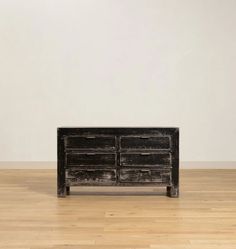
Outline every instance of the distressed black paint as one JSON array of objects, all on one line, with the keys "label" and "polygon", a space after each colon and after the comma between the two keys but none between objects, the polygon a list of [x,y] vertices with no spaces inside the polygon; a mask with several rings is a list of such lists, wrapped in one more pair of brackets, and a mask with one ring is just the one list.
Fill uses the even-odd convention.
[{"label": "distressed black paint", "polygon": [[114,169],[108,169],[110,170],[104,169],[89,169],[83,170],[76,168],[71,168],[67,170],[67,183],[73,186],[74,185],[101,185],[112,185],[116,184],[116,170]]},{"label": "distressed black paint", "polygon": [[65,142],[66,148],[69,149],[78,149],[93,150],[91,149],[100,150],[115,150],[115,137],[113,136],[101,136],[103,135],[97,136],[88,135],[86,136],[70,136],[66,137]]},{"label": "distressed black paint", "polygon": [[64,197],[70,193],[70,186],[86,185],[90,186],[95,185],[110,185],[125,186],[144,185],[167,186],[167,195],[171,197],[178,197],[179,193],[179,128],[156,128],[152,127],[148,128],[103,128],[58,128],[58,197]]},{"label": "distressed black paint", "polygon": [[64,140],[64,136],[62,136],[61,131],[62,130],[58,129],[57,138],[57,159],[58,157],[57,164],[57,191],[58,197],[65,197],[66,193],[65,170],[65,154]]},{"label": "distressed black paint", "polygon": [[149,182],[150,183],[159,183],[170,184],[170,177],[171,173],[170,170],[165,170],[145,169],[123,169],[123,167],[120,171],[120,181],[123,182],[145,183]]},{"label": "distressed black paint", "polygon": [[121,136],[120,141],[120,145],[121,149],[138,150],[136,149],[147,150],[153,150],[170,149],[170,137],[168,136],[158,136],[154,137],[150,136],[127,136],[125,137]]},{"label": "distressed black paint", "polygon": [[100,153],[102,152],[96,153],[87,152],[89,153],[68,152],[70,153],[66,153],[66,158],[67,166],[99,166],[99,165],[104,167],[107,166],[115,166],[116,164],[116,154],[114,153]]},{"label": "distressed black paint", "polygon": [[122,166],[167,166],[171,166],[171,153],[165,152],[166,153],[156,152],[133,152],[131,153],[121,153],[120,157],[121,165]]}]

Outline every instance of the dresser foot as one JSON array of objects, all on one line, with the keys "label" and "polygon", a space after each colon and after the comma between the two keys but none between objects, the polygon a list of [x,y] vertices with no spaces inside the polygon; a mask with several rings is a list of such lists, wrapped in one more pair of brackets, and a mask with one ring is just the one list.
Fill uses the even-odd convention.
[{"label": "dresser foot", "polygon": [[167,186],[167,196],[174,198],[178,198],[179,196],[179,188],[174,186]]},{"label": "dresser foot", "polygon": [[66,189],[66,194],[69,195],[70,195],[70,186],[67,186]]},{"label": "dresser foot", "polygon": [[66,188],[60,188],[59,187],[58,192],[57,194],[58,198],[62,198],[66,197],[66,192],[67,192]]}]

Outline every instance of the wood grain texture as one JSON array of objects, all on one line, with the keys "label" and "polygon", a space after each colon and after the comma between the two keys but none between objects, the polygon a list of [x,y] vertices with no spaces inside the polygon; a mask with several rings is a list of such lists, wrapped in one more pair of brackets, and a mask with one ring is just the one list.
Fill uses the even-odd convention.
[{"label": "wood grain texture", "polygon": [[205,249],[236,249],[236,170],[187,170],[181,171],[181,196],[176,199],[166,198],[164,189],[145,187],[120,188],[114,187],[81,187],[71,188],[72,194],[65,199],[56,197],[56,170],[0,170],[0,249],[7,249],[98,249]]}]

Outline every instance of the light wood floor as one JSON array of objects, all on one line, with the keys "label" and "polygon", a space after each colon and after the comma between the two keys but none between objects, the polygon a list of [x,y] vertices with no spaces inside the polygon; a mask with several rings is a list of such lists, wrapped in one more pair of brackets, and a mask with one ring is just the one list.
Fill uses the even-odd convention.
[{"label": "light wood floor", "polygon": [[56,170],[0,170],[0,248],[9,249],[41,249],[45,248],[56,249],[109,249],[158,249],[230,249],[236,249],[236,170],[185,170],[181,172],[180,199],[172,199],[165,196],[165,191],[151,188],[95,188],[72,188],[72,195],[63,199],[56,198]]}]

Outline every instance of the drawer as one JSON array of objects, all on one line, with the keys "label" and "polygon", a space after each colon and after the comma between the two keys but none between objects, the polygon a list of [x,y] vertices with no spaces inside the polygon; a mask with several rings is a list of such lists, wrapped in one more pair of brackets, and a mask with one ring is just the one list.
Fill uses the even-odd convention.
[{"label": "drawer", "polygon": [[115,166],[116,164],[116,154],[114,153],[83,153],[73,152],[69,152],[67,153],[66,154],[66,163],[68,167],[73,166]]},{"label": "drawer", "polygon": [[120,138],[120,145],[121,149],[127,149],[140,150],[138,149],[147,150],[153,150],[170,149],[170,137],[168,136],[124,136]]},{"label": "drawer", "polygon": [[162,152],[140,153],[134,152],[132,153],[121,153],[120,156],[120,165],[123,166],[171,166],[171,153],[166,152],[166,153]]},{"label": "drawer", "polygon": [[121,169],[120,172],[120,180],[121,182],[125,182],[146,183],[169,183],[171,179],[171,174],[170,170],[161,170],[141,169]]},{"label": "drawer", "polygon": [[117,174],[115,169],[113,170],[93,169],[89,169],[83,170],[76,168],[71,168],[66,171],[66,177],[70,184],[81,184],[79,183],[86,184],[93,184],[95,185],[100,183],[105,184],[109,184],[116,183]]},{"label": "drawer", "polygon": [[115,150],[116,140],[115,136],[69,136],[65,138],[65,145],[66,149],[73,149],[96,150]]}]

